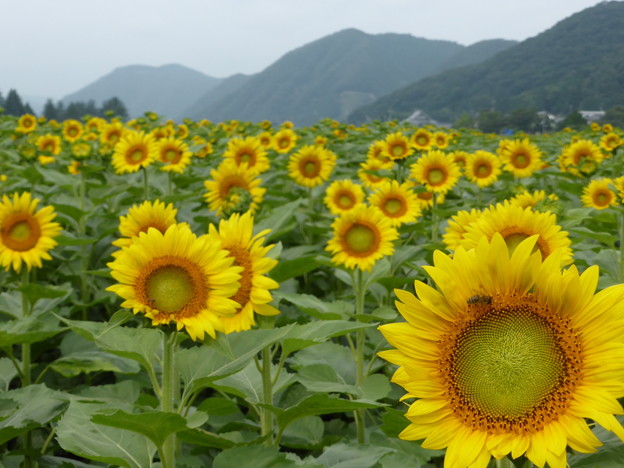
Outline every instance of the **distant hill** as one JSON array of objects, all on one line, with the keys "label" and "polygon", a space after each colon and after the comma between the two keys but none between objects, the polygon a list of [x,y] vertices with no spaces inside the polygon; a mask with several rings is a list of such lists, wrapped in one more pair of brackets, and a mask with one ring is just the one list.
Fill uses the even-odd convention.
[{"label": "distant hill", "polygon": [[220,100],[225,98],[239,89],[249,81],[253,75],[235,74],[223,80],[216,86],[209,89],[198,98],[190,107],[185,109],[174,118],[179,121],[188,118],[195,120],[200,120],[207,117],[203,109],[208,108]]},{"label": "distant hill", "polygon": [[176,116],[195,102],[200,96],[221,83],[222,79],[211,77],[189,68],[175,64],[171,64],[158,67],[135,65],[120,67],[80,90],[64,97],[62,101],[66,104],[70,102],[95,100],[97,105],[101,105],[102,101],[115,97],[121,99],[126,106],[131,117],[141,116],[146,111],[153,111],[168,117]]},{"label": "distant hill", "polygon": [[504,112],[521,107],[530,107],[555,113],[568,113],[576,109],[605,109],[624,102],[624,1],[604,2],[575,14],[561,21],[550,29],[497,54],[481,63],[452,70],[417,81],[353,112],[347,120],[358,123],[374,119],[400,118],[408,115],[416,109],[421,109],[437,120],[452,121],[464,112],[472,113],[491,108]]},{"label": "distant hill", "polygon": [[419,79],[449,68],[455,62],[463,64],[481,60],[505,48],[514,45],[513,41],[484,41],[490,43],[474,48],[466,47],[454,42],[418,38],[404,34],[388,34],[370,35],[355,29],[347,29],[322,38],[289,52],[262,72],[240,80],[225,94],[222,89],[215,88],[180,115],[196,119],[206,118],[216,121],[235,119],[255,121],[266,119],[278,122],[290,119],[298,125],[308,125],[324,118],[344,119],[352,110]]}]

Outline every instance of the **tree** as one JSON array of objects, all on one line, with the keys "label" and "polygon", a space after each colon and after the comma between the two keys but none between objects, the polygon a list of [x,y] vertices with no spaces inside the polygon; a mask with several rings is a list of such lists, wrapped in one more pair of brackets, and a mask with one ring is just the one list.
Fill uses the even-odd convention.
[{"label": "tree", "polygon": [[515,130],[521,130],[525,132],[533,132],[538,129],[540,122],[540,117],[535,109],[527,108],[519,108],[511,111],[511,112],[508,118],[508,126]]},{"label": "tree", "polygon": [[112,116],[117,116],[127,120],[128,112],[126,107],[120,99],[116,97],[112,98],[103,102],[101,112],[106,115],[108,112]]},{"label": "tree", "polygon": [[3,98],[1,91],[0,94],[0,107],[4,108],[5,102],[4,96]]},{"label": "tree", "polygon": [[608,123],[614,126],[619,128],[624,129],[624,105],[620,105],[611,108],[606,111],[604,116],[601,120],[602,123]]},{"label": "tree", "polygon": [[48,99],[44,105],[43,114],[48,120],[59,120],[59,113],[57,107],[56,107],[51,99]]},{"label": "tree", "polygon": [[5,114],[15,116],[20,116],[26,113],[23,103],[19,95],[15,89],[11,89],[8,94],[4,104]]},{"label": "tree", "polygon": [[482,110],[479,114],[477,121],[477,128],[485,133],[499,133],[507,124],[507,118],[501,113],[497,111],[487,110]]},{"label": "tree", "polygon": [[588,125],[588,122],[583,117],[578,110],[571,112],[568,116],[567,115],[564,119],[559,125],[559,130],[564,128],[569,127],[576,130],[580,130]]}]

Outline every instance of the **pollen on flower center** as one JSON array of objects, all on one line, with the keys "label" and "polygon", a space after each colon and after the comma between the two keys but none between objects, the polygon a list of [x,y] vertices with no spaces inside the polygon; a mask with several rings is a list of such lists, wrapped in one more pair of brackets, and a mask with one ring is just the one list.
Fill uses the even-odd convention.
[{"label": "pollen on flower center", "polygon": [[384,206],[384,210],[387,214],[397,216],[403,215],[406,210],[406,206],[400,199],[394,198],[388,198]]},{"label": "pollen on flower center", "polygon": [[443,183],[446,178],[446,174],[445,173],[442,169],[438,168],[434,168],[429,171],[427,178],[430,185],[438,185],[442,183]]},{"label": "pollen on flower center", "polygon": [[376,240],[376,233],[371,227],[357,223],[348,229],[344,236],[345,242],[350,250],[355,253],[366,253],[370,251],[374,248]]}]

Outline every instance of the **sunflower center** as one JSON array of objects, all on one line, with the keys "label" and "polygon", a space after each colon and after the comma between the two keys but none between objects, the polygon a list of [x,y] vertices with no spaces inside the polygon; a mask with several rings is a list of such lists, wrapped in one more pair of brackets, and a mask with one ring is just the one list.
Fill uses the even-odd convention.
[{"label": "sunflower center", "polygon": [[475,172],[477,177],[482,178],[488,177],[491,174],[492,170],[491,166],[487,164],[483,163],[482,163],[477,166],[477,168]]},{"label": "sunflower center", "polygon": [[79,132],[78,131],[75,127],[70,127],[67,132],[69,136],[77,136],[75,135]]},{"label": "sunflower center", "polygon": [[348,193],[341,193],[338,197],[336,203],[339,207],[344,209],[348,209],[354,206],[355,202],[355,200],[353,196]]},{"label": "sunflower center", "polygon": [[428,143],[428,138],[425,136],[418,136],[416,139],[416,143],[420,146],[426,146]]},{"label": "sunflower center", "polygon": [[139,147],[132,147],[127,153],[127,159],[129,163],[140,163],[146,158],[147,154],[146,152],[143,148]]},{"label": "sunflower center", "polygon": [[286,138],[283,138],[278,140],[278,144],[279,148],[283,149],[288,147],[290,143],[290,140]]},{"label": "sunflower center", "polygon": [[5,246],[14,251],[18,251],[22,252],[27,251],[35,247],[41,236],[41,230],[38,222],[35,217],[27,213],[18,213],[8,218],[2,227],[1,232],[2,241]]},{"label": "sunflower center", "polygon": [[165,151],[163,155],[163,160],[166,162],[173,163],[177,162],[180,158],[180,154],[177,150],[170,148]]},{"label": "sunflower center", "polygon": [[249,164],[253,160],[252,155],[246,152],[243,152],[239,157],[239,161],[242,163],[247,163]]},{"label": "sunflower center", "polygon": [[403,146],[396,144],[394,145],[393,145],[391,150],[391,154],[395,157],[401,156],[405,152],[405,148]]},{"label": "sunflower center", "polygon": [[347,230],[344,236],[345,243],[350,251],[356,254],[364,254],[370,252],[375,249],[377,238],[376,232],[369,226],[360,223],[356,223]]},{"label": "sunflower center", "polygon": [[[512,227],[507,227],[500,231],[500,233],[507,245],[510,255],[511,255],[518,245],[524,240],[533,235],[533,233],[528,233],[516,226],[510,226]],[[543,260],[551,253],[548,244],[540,234],[532,252],[540,251]]]},{"label": "sunflower center", "polygon": [[611,201],[611,197],[610,194],[604,191],[598,191],[594,196],[594,201],[597,206],[604,206],[608,205]]},{"label": "sunflower center", "polygon": [[445,181],[446,177],[446,173],[440,168],[432,168],[428,173],[427,179],[429,184],[432,185],[439,185]]},{"label": "sunflower center", "polygon": [[389,215],[400,216],[405,210],[405,205],[401,199],[397,198],[388,198],[385,203],[384,207],[384,211]]},{"label": "sunflower center", "polygon": [[320,172],[321,167],[319,162],[315,160],[305,160],[301,166],[301,171],[303,176],[311,178],[316,177]]}]

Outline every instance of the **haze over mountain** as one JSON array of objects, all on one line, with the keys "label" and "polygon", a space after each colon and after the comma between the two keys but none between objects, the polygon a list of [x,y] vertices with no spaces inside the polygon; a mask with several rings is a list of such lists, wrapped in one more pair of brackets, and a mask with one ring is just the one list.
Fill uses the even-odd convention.
[{"label": "haze over mountain", "polygon": [[94,100],[98,106],[104,101],[113,97],[118,97],[126,106],[130,117],[136,117],[141,115],[146,111],[153,111],[165,116],[175,116],[190,106],[203,94],[221,83],[222,79],[211,77],[192,69],[176,64],[170,64],[157,67],[141,65],[131,65],[118,68],[78,91],[66,96],[61,100],[66,104],[73,102]]},{"label": "haze over mountain", "polygon": [[435,119],[451,122],[463,113],[473,114],[483,109],[494,109],[505,113],[515,108],[530,108],[565,114],[578,109],[606,109],[624,102],[624,2],[604,2],[564,19],[548,30],[478,64],[455,69],[417,81],[353,112],[347,120],[359,124],[368,120],[406,117],[416,109],[422,109]]}]

